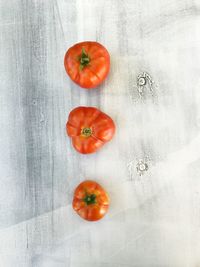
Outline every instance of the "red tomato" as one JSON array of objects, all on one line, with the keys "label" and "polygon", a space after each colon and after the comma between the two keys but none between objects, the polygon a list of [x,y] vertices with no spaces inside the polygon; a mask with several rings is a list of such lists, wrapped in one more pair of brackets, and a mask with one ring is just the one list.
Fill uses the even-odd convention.
[{"label": "red tomato", "polygon": [[96,108],[92,107],[77,107],[70,112],[66,126],[66,130],[68,135],[72,138],[72,143],[75,149],[82,154],[86,154],[95,152],[107,142],[111,140],[115,132],[115,125],[112,119],[107,115]]},{"label": "red tomato", "polygon": [[72,80],[80,86],[88,89],[96,87],[105,79],[108,74],[110,67],[110,57],[108,52],[105,47],[100,44],[96,42],[86,41],[88,42],[84,42],[78,43],[73,46],[66,52],[64,60],[64,64],[66,71]]},{"label": "red tomato", "polygon": [[84,219],[90,221],[96,221],[100,219],[107,213],[109,206],[109,198],[107,194],[103,188],[97,183],[94,181],[85,181],[81,183],[80,183],[76,189],[75,189],[73,201],[72,205],[74,210]]}]

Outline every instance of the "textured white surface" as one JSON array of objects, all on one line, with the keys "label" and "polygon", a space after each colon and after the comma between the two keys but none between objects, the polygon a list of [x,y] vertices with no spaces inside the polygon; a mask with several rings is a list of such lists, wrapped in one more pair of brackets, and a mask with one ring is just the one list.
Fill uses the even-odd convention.
[{"label": "textured white surface", "polygon": [[[35,0],[0,0],[0,9],[0,150],[0,266],[5,267],[142,267],[200,267],[200,87],[200,2],[196,0],[142,0],[106,0],[59,0],[55,1]],[[114,139],[95,155],[78,155],[71,146],[70,141],[65,134],[65,123],[70,109],[80,105],[96,106],[111,116],[116,121],[117,131]],[[63,59],[66,49],[75,43],[84,40],[97,40],[106,46],[111,56],[111,72],[105,83],[95,90],[87,91],[79,88],[71,82],[64,72]],[[108,214],[101,222],[89,223],[82,220],[72,211],[71,202],[74,188],[78,183],[87,178],[94,179],[103,185],[110,194],[111,206]],[[137,76],[146,71],[154,81],[152,93],[146,85],[141,96],[137,86]],[[148,164],[148,170],[140,173],[136,168],[141,160]]]}]

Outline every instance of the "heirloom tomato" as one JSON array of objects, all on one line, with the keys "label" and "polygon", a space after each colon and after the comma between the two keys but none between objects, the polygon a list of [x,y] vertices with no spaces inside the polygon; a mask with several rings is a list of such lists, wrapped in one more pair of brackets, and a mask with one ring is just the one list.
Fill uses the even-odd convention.
[{"label": "heirloom tomato", "polygon": [[78,213],[79,216],[86,220],[91,221],[96,221],[100,219],[107,213],[109,206],[109,198],[107,194],[103,188],[97,183],[94,181],[87,180],[79,184],[77,188],[75,189],[73,201],[72,205],[74,210]]},{"label": "heirloom tomato", "polygon": [[79,152],[83,154],[87,154],[95,152],[107,142],[111,140],[115,132],[115,125],[112,119],[106,114],[102,112],[98,109],[94,107],[77,107],[70,112],[66,126],[66,130],[69,137],[71,137],[74,148]]},{"label": "heirloom tomato", "polygon": [[108,52],[106,48],[99,43],[90,41],[78,43],[73,46],[69,48],[65,55],[64,61],[64,65],[67,73],[74,82],[80,86],[84,88],[89,89],[96,87],[105,79],[108,74],[110,67],[110,57]]}]

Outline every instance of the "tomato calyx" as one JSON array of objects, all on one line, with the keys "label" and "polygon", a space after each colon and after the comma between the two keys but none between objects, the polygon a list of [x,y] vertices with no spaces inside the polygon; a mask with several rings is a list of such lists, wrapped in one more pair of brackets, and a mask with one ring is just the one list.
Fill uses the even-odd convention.
[{"label": "tomato calyx", "polygon": [[82,51],[80,57],[79,55],[80,69],[83,70],[83,68],[89,64],[90,62],[90,58],[88,54],[86,52],[84,48],[82,48]]},{"label": "tomato calyx", "polygon": [[82,200],[88,205],[95,204],[96,202],[96,195],[95,194],[91,194],[91,195],[86,194],[85,198]]},{"label": "tomato calyx", "polygon": [[90,137],[92,134],[92,129],[88,127],[86,127],[81,130],[81,134],[85,137]]}]

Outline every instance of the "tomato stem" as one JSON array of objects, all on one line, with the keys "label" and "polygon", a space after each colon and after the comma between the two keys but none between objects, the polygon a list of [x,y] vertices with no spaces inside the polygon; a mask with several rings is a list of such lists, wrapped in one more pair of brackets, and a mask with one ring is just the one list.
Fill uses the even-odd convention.
[{"label": "tomato stem", "polygon": [[96,202],[96,195],[95,194],[91,194],[91,195],[86,194],[85,198],[82,200],[88,205],[95,204]]},{"label": "tomato stem", "polygon": [[81,132],[81,133],[84,137],[88,137],[92,135],[92,129],[88,127],[84,128],[83,128]]},{"label": "tomato stem", "polygon": [[82,48],[82,51],[80,57],[79,55],[80,68],[81,70],[90,63],[90,58],[88,54],[86,52],[84,48]]}]

